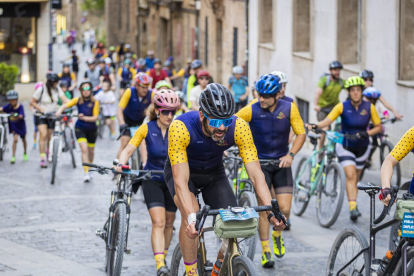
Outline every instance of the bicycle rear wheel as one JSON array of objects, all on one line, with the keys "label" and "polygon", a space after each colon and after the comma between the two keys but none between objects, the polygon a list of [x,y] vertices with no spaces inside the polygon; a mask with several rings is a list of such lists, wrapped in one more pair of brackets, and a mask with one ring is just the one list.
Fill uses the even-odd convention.
[{"label": "bicycle rear wheel", "polygon": [[233,275],[246,276],[258,276],[259,274],[253,263],[250,259],[245,256],[241,255],[234,258],[231,265],[232,265],[232,269]]},{"label": "bicycle rear wheel", "polygon": [[59,144],[59,138],[55,138],[53,142],[53,149],[52,166],[52,173],[51,184],[54,184],[55,180],[57,165],[58,158]]},{"label": "bicycle rear wheel", "polygon": [[[414,248],[411,248],[407,250],[407,275],[409,276],[413,276],[414,274]],[[396,267],[394,276],[395,275],[402,276],[403,274],[403,259],[401,254],[401,257]]]},{"label": "bicycle rear wheel", "polygon": [[[359,229],[355,227],[347,228],[342,231],[335,240],[331,250],[327,265],[326,275],[330,276],[337,275],[338,271],[342,269],[350,260],[363,249],[369,247],[367,240]],[[341,276],[350,275],[363,275],[368,276],[370,275],[369,260],[369,250],[366,250],[340,273]]]},{"label": "bicycle rear wheel", "polygon": [[[123,203],[119,203],[116,207],[114,213],[112,226],[109,233],[111,237],[111,244],[107,245],[106,251],[107,257],[107,264],[106,271],[108,276],[114,276],[121,275],[123,256],[125,248],[126,242],[126,228],[127,230],[126,205]],[[107,247],[110,246],[110,248]]]},{"label": "bicycle rear wheel", "polygon": [[[249,238],[241,239],[237,239],[239,240],[238,244],[240,249],[240,251],[243,255],[248,257],[249,259],[253,261],[256,249],[257,233],[255,235]],[[254,194],[253,193],[249,191],[244,191],[246,192],[243,192],[239,201],[239,205],[240,207],[251,206],[256,206],[258,205],[257,200]]]},{"label": "bicycle rear wheel", "polygon": [[310,196],[309,192],[311,183],[310,184],[311,172],[311,162],[306,162],[307,158],[303,157],[299,162],[296,172],[295,177],[295,181],[293,185],[293,203],[292,210],[295,215],[300,216],[304,213],[307,207],[310,200]]},{"label": "bicycle rear wheel", "polygon": [[[185,269],[185,267],[184,262],[179,244],[177,244],[175,248],[173,253],[171,262],[170,275],[173,276],[182,276],[187,275]],[[204,274],[204,270],[201,266],[201,261],[200,254],[198,254],[197,257],[197,269],[198,275],[203,276]]]},{"label": "bicycle rear wheel", "polygon": [[[394,147],[389,141],[385,140],[383,140],[381,145],[380,148],[380,158],[381,164],[383,163],[385,159],[388,155],[393,149]],[[396,185],[399,187],[400,187],[401,181],[401,170],[399,162],[393,169],[393,175],[391,181],[391,185]]]},{"label": "bicycle rear wheel", "polygon": [[71,156],[73,168],[76,168],[76,165],[74,153],[74,140],[73,133],[69,127],[66,127],[65,130],[65,140],[66,140],[65,144],[68,149]]},{"label": "bicycle rear wheel", "polygon": [[319,222],[321,226],[327,228],[333,225],[336,221],[342,208],[345,191],[345,174],[343,168],[336,162],[331,162],[327,168],[326,179],[324,184],[321,179],[319,184],[317,198],[317,217]]}]

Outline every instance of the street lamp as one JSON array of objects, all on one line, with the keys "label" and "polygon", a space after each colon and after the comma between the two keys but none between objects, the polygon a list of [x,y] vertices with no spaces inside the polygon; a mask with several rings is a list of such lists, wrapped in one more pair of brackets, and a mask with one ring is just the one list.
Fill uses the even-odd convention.
[{"label": "street lamp", "polygon": [[28,83],[30,82],[29,63],[29,57],[28,52],[29,54],[29,50],[27,47],[23,47],[20,49],[20,53],[22,54],[21,75],[21,83]]}]

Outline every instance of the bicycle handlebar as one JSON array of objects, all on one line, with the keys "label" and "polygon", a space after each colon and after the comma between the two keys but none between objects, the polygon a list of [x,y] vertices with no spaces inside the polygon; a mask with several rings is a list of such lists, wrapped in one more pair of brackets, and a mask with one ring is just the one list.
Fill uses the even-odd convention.
[{"label": "bicycle handlebar", "polygon": [[[111,167],[107,167],[89,163],[82,162],[82,166],[86,166],[90,167],[95,168],[97,169],[98,173],[103,174],[107,172],[107,171],[111,171],[112,173],[117,174],[128,176],[134,175],[134,174],[126,172],[119,172],[115,170],[115,169]],[[140,178],[149,178],[154,174],[164,174],[164,170],[133,170],[134,173],[143,174]],[[131,170],[129,166],[124,165],[123,164],[122,169],[126,171]]]},{"label": "bicycle handlebar", "polygon": [[[211,216],[218,215],[220,210],[221,209],[211,209],[211,207],[207,205],[204,205],[202,209],[196,213],[196,223],[195,227],[198,232],[198,235],[200,235],[205,222],[207,216]],[[253,206],[249,208],[253,208],[256,212],[268,211],[272,211],[275,216],[276,219],[280,222],[282,221],[287,228],[289,226],[285,218],[280,210],[278,203],[276,199],[272,199],[271,204],[273,205],[271,206],[268,205],[264,206]],[[227,208],[230,209],[231,207]]]},{"label": "bicycle handlebar", "polygon": [[391,199],[388,206],[384,206],[384,207],[381,214],[378,218],[374,220],[373,224],[378,224],[384,220],[387,214],[389,214],[389,211],[394,203],[397,197],[397,195],[399,188],[398,186],[394,185],[391,189]]}]

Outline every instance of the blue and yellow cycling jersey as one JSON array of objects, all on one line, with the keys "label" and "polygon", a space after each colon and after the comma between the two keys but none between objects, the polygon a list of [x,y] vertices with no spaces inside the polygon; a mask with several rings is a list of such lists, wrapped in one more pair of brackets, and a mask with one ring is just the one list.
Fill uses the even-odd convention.
[{"label": "blue and yellow cycling jersey", "polygon": [[123,114],[126,119],[134,125],[141,125],[145,117],[145,110],[151,103],[151,97],[152,93],[150,89],[147,94],[144,98],[140,99],[136,87],[133,87],[126,89],[119,103],[119,107],[123,108]]},{"label": "blue and yellow cycling jersey", "polygon": [[[375,125],[381,124],[381,121],[376,110],[374,105],[369,102],[364,101],[359,105],[357,110],[353,105],[350,100],[337,104],[332,111],[328,114],[328,118],[334,121],[341,115],[341,132],[345,134],[355,134],[359,132],[366,131],[369,125],[370,120]],[[369,138],[359,139],[354,139],[352,140],[345,137],[343,143],[344,146],[351,147],[367,147],[369,144]]]},{"label": "blue and yellow cycling jersey", "polygon": [[[81,113],[87,116],[98,116],[99,114],[99,101],[84,101],[80,104],[80,99],[81,98],[77,97],[69,101],[66,105],[69,108],[75,105],[77,106],[78,112],[80,115]],[[88,122],[81,120],[78,119],[75,124],[75,128],[77,128],[85,130],[92,129],[96,129],[97,127],[96,122]]]},{"label": "blue and yellow cycling jersey", "polygon": [[[414,127],[411,127],[403,136],[391,152],[390,154],[398,161],[400,161],[406,157],[414,148]],[[410,185],[409,190],[411,194],[414,194],[414,171],[413,173],[413,177]]]},{"label": "blue and yellow cycling jersey", "polygon": [[[158,125],[156,119],[140,126],[133,137],[129,143],[135,147],[138,147],[145,138],[146,147],[148,155],[146,166],[143,168],[146,170],[164,170],[164,165],[168,155],[168,128],[164,138],[161,130]],[[153,180],[157,181],[164,182],[164,176],[163,174],[158,177],[154,177]]]},{"label": "blue and yellow cycling jersey", "polygon": [[275,110],[271,112],[267,109],[262,109],[259,102],[249,105],[240,110],[236,115],[241,118],[250,123],[250,127],[253,135],[253,139],[258,151],[258,155],[260,159],[277,159],[286,155],[289,151],[289,137],[291,126],[296,135],[304,134],[305,132],[304,124],[300,116],[297,106],[293,103],[282,100],[278,100]]},{"label": "blue and yellow cycling jersey", "polygon": [[206,136],[202,130],[202,123],[200,119],[198,111],[191,111],[182,115],[172,122],[169,131],[169,148],[168,152],[171,165],[188,162],[190,169],[206,170],[218,167],[222,165],[223,152],[235,144],[239,147],[240,156],[245,164],[258,160],[256,148],[254,144],[251,132],[247,123],[243,120],[234,116],[233,124],[228,127],[225,138],[219,141],[215,141],[211,138]]},{"label": "blue and yellow cycling jersey", "polygon": [[118,69],[118,74],[122,79],[124,81],[131,81],[134,77],[136,75],[136,71],[133,68],[129,67],[130,68],[124,67],[122,67]]}]

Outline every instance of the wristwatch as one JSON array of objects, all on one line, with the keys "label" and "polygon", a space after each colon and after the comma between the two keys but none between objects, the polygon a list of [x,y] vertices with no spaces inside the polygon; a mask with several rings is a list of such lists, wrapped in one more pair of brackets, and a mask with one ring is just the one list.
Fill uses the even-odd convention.
[{"label": "wristwatch", "polygon": [[289,154],[292,158],[292,160],[295,156],[295,154],[291,152],[289,152]]}]

